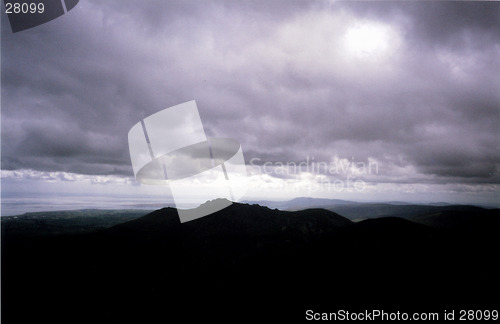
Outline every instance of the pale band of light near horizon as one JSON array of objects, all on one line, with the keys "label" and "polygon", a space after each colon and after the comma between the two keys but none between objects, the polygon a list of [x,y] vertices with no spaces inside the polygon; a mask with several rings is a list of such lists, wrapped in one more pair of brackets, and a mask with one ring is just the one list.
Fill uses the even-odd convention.
[{"label": "pale band of light near horizon", "polygon": [[[246,167],[241,146],[236,140],[224,138],[207,138],[201,120],[195,101],[190,101],[160,111],[143,119],[131,128],[128,135],[129,149],[134,174],[137,180],[143,184],[160,185],[169,185],[181,222],[189,221],[205,216],[229,206],[232,201],[239,201],[247,191],[247,178]],[[188,209],[194,205],[198,205],[196,209]],[[214,201],[205,204],[209,199]]]}]

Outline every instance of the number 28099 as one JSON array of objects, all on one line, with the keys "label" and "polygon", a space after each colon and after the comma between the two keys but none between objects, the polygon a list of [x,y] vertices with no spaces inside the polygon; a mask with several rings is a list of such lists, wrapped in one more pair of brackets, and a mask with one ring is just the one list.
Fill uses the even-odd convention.
[{"label": "number 28099", "polygon": [[7,14],[15,14],[24,13],[22,14],[31,13],[43,13],[45,8],[43,3],[5,3],[6,11]]}]

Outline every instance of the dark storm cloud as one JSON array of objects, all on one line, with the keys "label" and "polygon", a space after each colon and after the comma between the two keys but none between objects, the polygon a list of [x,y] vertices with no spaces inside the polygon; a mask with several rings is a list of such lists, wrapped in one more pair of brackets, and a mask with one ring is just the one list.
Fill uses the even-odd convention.
[{"label": "dark storm cloud", "polygon": [[500,7],[498,3],[485,1],[388,1],[361,2],[356,1],[347,1],[340,4],[362,17],[394,22],[405,22],[407,30],[406,36],[411,40],[412,45],[461,47],[466,45],[468,37],[477,39],[479,45],[490,45],[486,42],[492,41],[496,42],[500,36]]},{"label": "dark storm cloud", "polygon": [[431,41],[432,43],[456,47],[463,46],[468,37],[478,40],[477,44],[482,45],[480,41],[491,41],[496,42],[500,36],[500,31],[498,27],[500,24],[500,8],[498,3],[490,2],[464,2],[455,3],[451,2],[434,2],[430,3],[425,6],[419,3],[415,3],[415,15],[413,19],[413,27],[416,31],[416,35],[426,41]]},{"label": "dark storm cloud", "polygon": [[[2,168],[99,174],[133,175],[128,154],[127,132],[140,119],[164,108],[193,99],[197,101],[207,135],[232,137],[241,141],[247,162],[256,157],[261,161],[300,162],[313,155],[317,161],[329,161],[334,156],[362,161],[373,158],[380,162],[380,181],[498,183],[500,154],[498,135],[500,103],[498,69],[500,65],[499,3],[425,2],[310,2],[246,1],[242,2],[162,1],[82,1],[72,12],[51,23],[12,35],[2,24]],[[348,29],[365,22],[391,29],[388,44],[395,50],[388,58],[356,58],[341,45]],[[407,167],[415,173],[403,175],[394,170]]]}]

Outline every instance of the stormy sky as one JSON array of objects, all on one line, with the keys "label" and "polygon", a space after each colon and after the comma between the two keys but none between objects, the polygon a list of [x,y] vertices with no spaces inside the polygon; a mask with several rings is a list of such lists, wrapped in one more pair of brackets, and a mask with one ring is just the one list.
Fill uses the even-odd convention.
[{"label": "stormy sky", "polygon": [[[37,27],[13,34],[2,12],[1,53],[1,142],[2,192],[13,192],[20,196],[38,190],[134,194],[138,187],[131,165],[127,137],[130,128],[140,120],[165,108],[196,99],[206,136],[234,138],[241,142],[249,177],[248,198],[292,198],[296,196],[312,196],[361,200],[406,200],[493,203],[499,201],[500,163],[499,130],[500,110],[500,2],[372,2],[306,1],[181,1],[81,0],[74,9],[58,19]],[[363,181],[363,190],[350,190],[348,179]],[[339,180],[345,190],[330,190]],[[370,163],[377,166],[376,171],[362,168]],[[314,162],[331,169],[314,169]],[[311,167],[293,168],[301,163]]]}]

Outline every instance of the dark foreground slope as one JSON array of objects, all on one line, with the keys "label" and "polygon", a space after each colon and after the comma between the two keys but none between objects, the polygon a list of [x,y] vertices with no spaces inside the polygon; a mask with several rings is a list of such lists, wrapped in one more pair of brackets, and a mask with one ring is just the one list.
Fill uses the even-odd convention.
[{"label": "dark foreground slope", "polygon": [[47,236],[24,242],[5,235],[2,243],[2,309],[3,323],[55,322],[68,323],[120,323],[130,321],[168,323],[190,322],[211,319],[221,322],[265,321],[294,322],[304,321],[306,310],[324,311],[378,309],[390,311],[441,311],[452,308],[498,308],[498,265],[496,248],[499,244],[498,217],[496,227],[489,223],[481,230],[478,224],[472,232],[443,231],[398,218],[383,218],[354,223],[332,212],[316,209],[294,212],[284,212],[254,205],[234,204],[224,210],[197,220],[180,225],[175,208],[166,208],[100,232],[67,236]]}]

